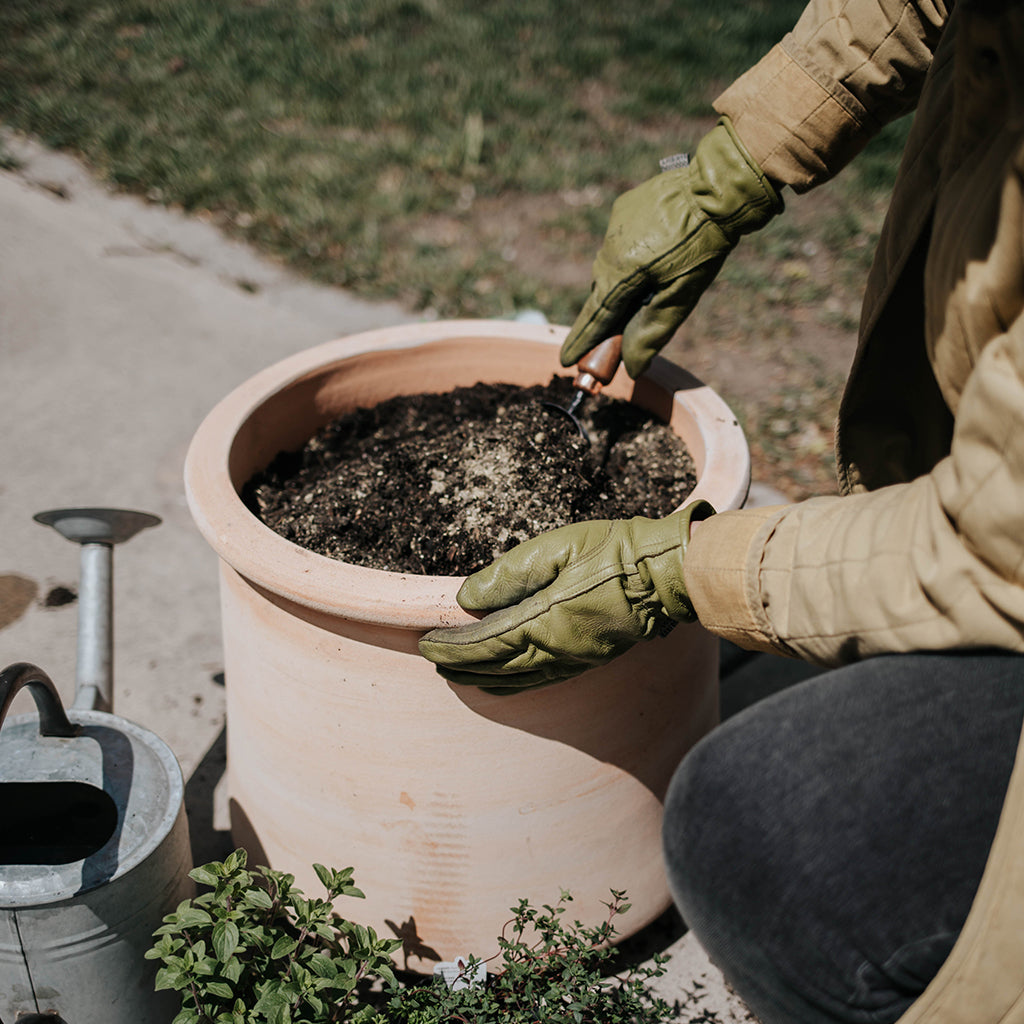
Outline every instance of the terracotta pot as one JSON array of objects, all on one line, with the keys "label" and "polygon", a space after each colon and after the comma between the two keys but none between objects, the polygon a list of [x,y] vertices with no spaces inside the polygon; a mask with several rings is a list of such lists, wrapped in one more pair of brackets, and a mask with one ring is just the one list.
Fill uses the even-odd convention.
[{"label": "terracotta pot", "polygon": [[[240,487],[281,449],[297,449],[323,424],[356,406],[371,406],[393,396],[485,382],[548,383],[565,328],[507,322],[456,321],[399,326],[343,338],[288,358],[246,382],[215,407],[196,433],[186,461],[186,486],[193,517],[221,560],[232,835],[260,861],[293,873],[308,893],[321,892],[310,865],[351,866],[367,898],[338,909],[383,934],[403,933],[411,969],[431,970],[430,956],[490,955],[516,901],[554,902],[563,888],[574,894],[573,915],[588,923],[601,919],[610,888],[628,890],[633,909],[619,921],[623,937],[646,925],[671,904],[659,851],[662,798],[670,776],[684,753],[717,722],[717,643],[697,625],[679,626],[665,638],[639,644],[616,661],[561,685],[503,698],[447,684],[417,652],[417,639],[430,628],[469,620],[454,599],[461,579],[382,572],[332,560],[296,546],[265,527],[239,500]],[[661,360],[635,385],[621,372],[607,391],[659,413],[686,441],[700,473],[696,492],[721,510],[740,507],[749,484],[749,457],[743,433],[721,398],[688,374]]]}]

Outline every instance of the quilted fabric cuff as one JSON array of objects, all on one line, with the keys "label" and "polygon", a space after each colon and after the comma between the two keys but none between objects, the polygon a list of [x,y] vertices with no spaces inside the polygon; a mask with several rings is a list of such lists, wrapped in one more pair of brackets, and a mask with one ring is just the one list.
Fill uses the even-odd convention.
[{"label": "quilted fabric cuff", "polygon": [[783,505],[718,514],[705,521],[691,537],[684,564],[684,577],[689,596],[701,624],[710,631],[747,649],[790,653],[773,635],[761,603],[758,584],[758,570],[763,546],[783,511]]},{"label": "quilted fabric cuff", "polygon": [[789,35],[714,100],[713,106],[719,113],[728,116],[750,154],[768,177],[801,193],[832,177],[860,150],[876,129],[862,105],[844,88],[813,67],[811,60],[800,55]]}]

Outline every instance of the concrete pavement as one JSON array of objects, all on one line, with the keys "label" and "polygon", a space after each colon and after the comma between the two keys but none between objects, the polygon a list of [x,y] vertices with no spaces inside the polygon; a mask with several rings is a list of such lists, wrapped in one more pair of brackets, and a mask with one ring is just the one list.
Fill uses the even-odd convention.
[{"label": "concrete pavement", "polygon": [[[224,700],[215,558],[191,523],[181,481],[186,447],[203,416],[230,389],[275,360],[340,335],[415,319],[396,304],[364,302],[336,289],[310,285],[220,234],[213,226],[105,190],[78,163],[18,137],[6,136],[4,148],[21,162],[17,170],[0,172],[0,354],[2,373],[0,505],[0,667],[16,661],[33,661],[51,675],[67,703],[74,693],[78,605],[58,602],[63,588],[74,591],[78,581],[79,548],[32,519],[38,511],[69,506],[111,506],[151,512],[164,521],[114,550],[115,712],[158,733],[174,750],[185,774],[194,852],[198,863],[231,849],[219,786],[223,767]],[[714,1013],[723,1024],[751,1019],[692,939],[670,921],[647,938],[674,956],[662,990],[667,998],[690,998],[692,1014]],[[17,696],[12,714],[32,709],[25,693]]]}]

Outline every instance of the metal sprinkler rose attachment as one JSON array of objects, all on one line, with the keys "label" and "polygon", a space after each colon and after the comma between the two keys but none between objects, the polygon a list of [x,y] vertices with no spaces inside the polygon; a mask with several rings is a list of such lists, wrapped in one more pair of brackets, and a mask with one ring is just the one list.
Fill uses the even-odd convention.
[{"label": "metal sprinkler rose attachment", "polygon": [[37,513],[33,518],[36,522],[52,527],[67,539],[81,545],[80,565],[78,642],[75,699],[74,707],[103,711],[113,711],[113,632],[112,628],[113,546],[130,539],[143,529],[158,525],[162,520],[148,513],[108,508],[65,508]]}]

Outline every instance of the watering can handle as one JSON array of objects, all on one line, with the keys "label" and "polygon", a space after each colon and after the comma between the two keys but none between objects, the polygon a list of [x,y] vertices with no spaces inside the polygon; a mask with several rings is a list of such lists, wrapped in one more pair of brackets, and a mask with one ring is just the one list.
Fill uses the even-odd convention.
[{"label": "watering can handle", "polygon": [[41,736],[72,737],[79,733],[79,728],[71,723],[67,716],[56,688],[49,676],[39,668],[29,663],[14,663],[0,672],[0,728],[16,694],[23,687],[28,686],[39,712]]}]

